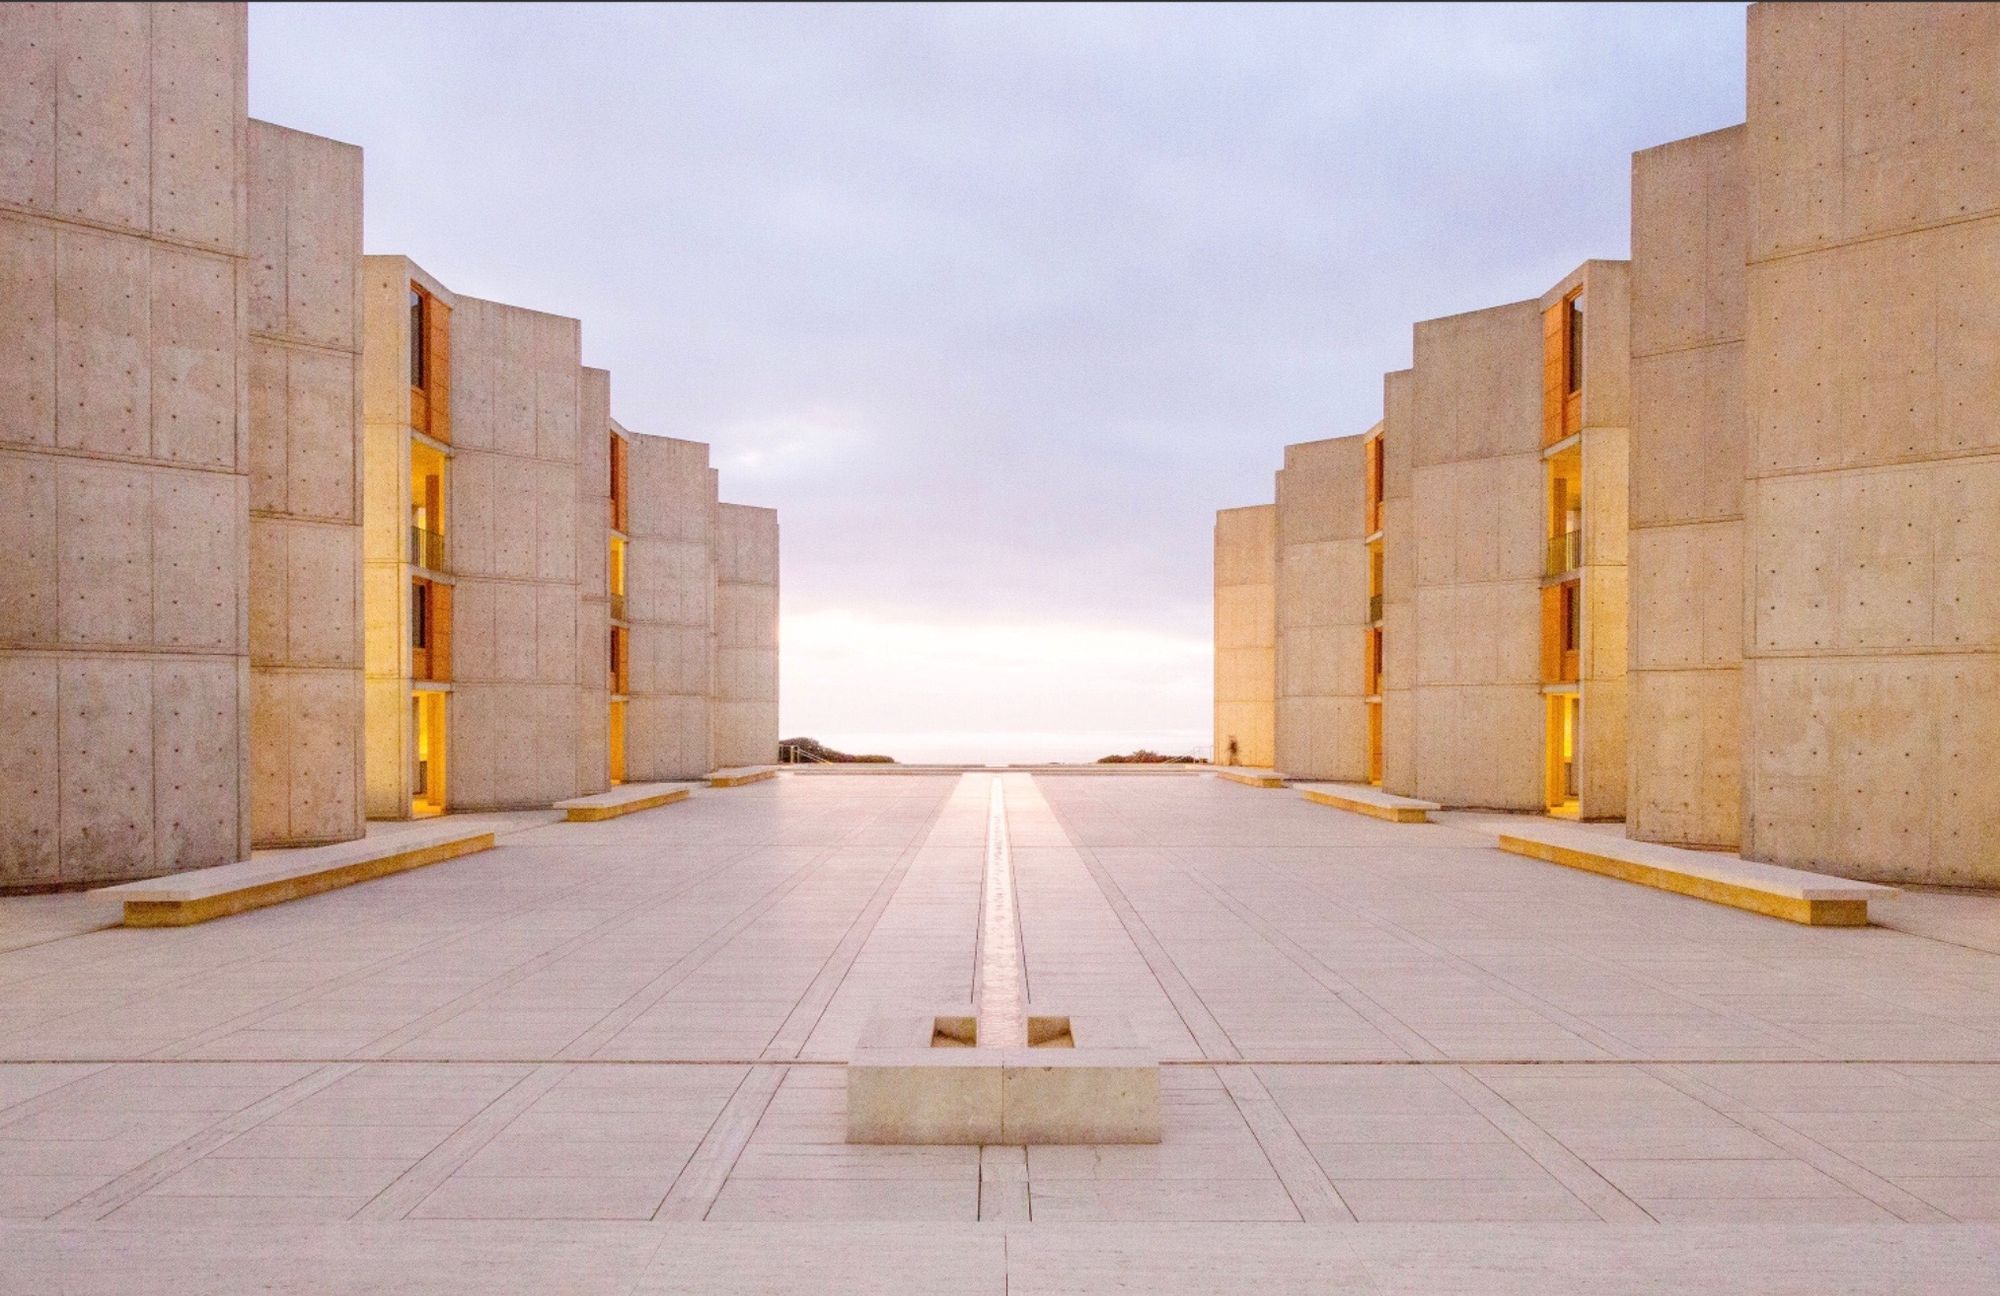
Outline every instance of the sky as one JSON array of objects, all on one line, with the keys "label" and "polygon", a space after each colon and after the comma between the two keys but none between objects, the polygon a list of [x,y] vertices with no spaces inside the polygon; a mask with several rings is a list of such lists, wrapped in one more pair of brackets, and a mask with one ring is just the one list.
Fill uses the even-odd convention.
[{"label": "sky", "polygon": [[777,507],[782,530],[781,729],[843,747],[929,760],[1086,759],[1139,746],[1206,754],[1211,723],[1211,532],[1215,509],[1268,501],[1285,443],[1362,432],[1380,418],[1381,374],[1408,365],[1412,322],[1539,295],[1584,259],[1628,254],[1630,152],[1743,120],[1743,6],[490,6],[251,5],[251,113],[365,148],[366,251],[409,254],[454,290],[581,318],[585,363],[611,370],[614,415],[629,429],[710,442],[726,501]]}]

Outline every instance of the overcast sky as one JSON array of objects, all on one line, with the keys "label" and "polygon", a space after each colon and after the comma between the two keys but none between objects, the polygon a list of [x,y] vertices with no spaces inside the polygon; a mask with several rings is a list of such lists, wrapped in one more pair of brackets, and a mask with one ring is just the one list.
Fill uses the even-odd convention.
[{"label": "overcast sky", "polygon": [[1381,7],[541,7],[252,5],[251,112],[365,147],[367,251],[408,253],[455,290],[582,318],[585,362],[612,371],[614,413],[630,429],[712,442],[726,500],[778,507],[783,533],[783,730],[913,758],[1087,758],[1139,744],[1205,750],[1210,722],[1210,543],[1215,508],[1266,501],[1284,443],[1363,431],[1380,417],[1380,374],[1408,364],[1412,321],[1538,295],[1584,258],[1627,255],[1630,151],[1743,119],[1741,5]]}]

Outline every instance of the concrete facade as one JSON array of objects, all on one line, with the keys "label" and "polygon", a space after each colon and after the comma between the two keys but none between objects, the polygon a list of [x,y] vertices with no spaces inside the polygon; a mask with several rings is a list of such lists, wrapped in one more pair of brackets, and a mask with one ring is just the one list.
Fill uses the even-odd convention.
[{"label": "concrete facade", "polygon": [[778,689],[779,531],[776,510],[725,503],[717,507],[715,632],[716,638],[713,764],[720,768],[771,764],[777,760],[779,737]]},{"label": "concrete facade", "polygon": [[577,795],[586,795],[610,788],[612,776],[611,674],[612,624],[610,561],[612,526],[610,439],[621,434],[610,415],[611,377],[608,371],[584,366],[579,375],[579,425],[576,522],[578,597],[576,632],[577,682]]},{"label": "concrete facade", "polygon": [[[1627,718],[1629,470],[1631,389],[1630,382],[1630,264],[1624,261],[1593,260],[1583,264],[1543,296],[1539,304],[1544,314],[1544,456],[1549,481],[1572,478],[1581,498],[1571,497],[1567,516],[1558,516],[1554,496],[1545,485],[1546,531],[1551,540],[1544,561],[1544,583],[1568,581],[1581,599],[1575,679],[1560,687],[1573,687],[1580,704],[1574,750],[1574,796],[1552,788],[1547,802],[1587,820],[1622,820],[1627,810]],[[1581,303],[1579,389],[1571,396],[1577,407],[1558,428],[1546,424],[1554,410],[1551,386],[1555,339],[1550,329],[1568,302]],[[1568,516],[1581,523],[1572,548],[1561,542]],[[1560,744],[1559,719],[1551,713],[1548,743]],[[1544,692],[1555,690],[1545,655]]]},{"label": "concrete facade", "polygon": [[462,810],[531,808],[590,791],[577,786],[580,597],[578,572],[580,323],[573,319],[461,295],[452,315],[452,524],[446,536],[454,580],[450,804]]},{"label": "concrete facade", "polygon": [[[448,731],[451,719],[450,646],[443,652],[442,680],[414,669],[412,643],[412,583],[416,573],[448,591],[455,587],[449,572],[449,541],[457,520],[449,426],[437,426],[438,437],[414,430],[420,416],[411,380],[412,329],[408,295],[417,284],[449,318],[456,313],[457,298],[414,262],[402,256],[368,256],[364,262],[364,550],[365,764],[367,817],[374,819],[408,819],[417,795],[412,752],[416,743],[412,691],[435,693]],[[437,458],[442,479],[442,517],[430,519],[430,530],[444,537],[436,553],[417,553],[412,546],[413,444]],[[449,765],[437,776],[449,788]]]},{"label": "concrete facade", "polygon": [[1410,540],[1414,560],[1415,670],[1411,701],[1416,740],[1412,795],[1444,804],[1518,810],[1543,810],[1544,727],[1539,646],[1543,560],[1541,425],[1542,318],[1532,300],[1416,324],[1413,336]]},{"label": "concrete facade", "polygon": [[1297,778],[1344,781],[1368,780],[1367,685],[1368,564],[1364,502],[1365,438],[1360,435],[1288,446],[1275,482],[1276,574],[1274,598],[1275,768]]},{"label": "concrete facade", "polygon": [[1218,511],[1214,530],[1215,632],[1214,757],[1218,763],[1271,769],[1276,761],[1277,509],[1273,504]]},{"label": "concrete facade", "polygon": [[1416,787],[1416,738],[1414,692],[1416,680],[1415,550],[1411,541],[1412,489],[1413,373],[1405,370],[1385,374],[1383,385],[1382,456],[1383,460],[1383,575],[1382,784],[1385,790],[1407,794]]},{"label": "concrete facade", "polygon": [[1636,740],[1629,749],[1628,830],[1636,839],[1733,850],[1739,845],[1743,598],[1744,366],[1746,224],[1743,126],[1644,150],[1633,158],[1631,361],[1633,423],[1629,505],[1629,721]]},{"label": "concrete facade", "polygon": [[2000,884],[2000,430],[2000,10],[1985,6],[1759,5],[1749,15],[1748,232],[1746,375],[1743,849],[1750,856],[1881,880]]},{"label": "concrete facade", "polygon": [[250,296],[246,15],[241,5],[7,6],[0,11],[0,301],[0,408],[0,686],[0,889],[45,888],[142,877],[231,861],[246,854],[251,841],[249,571],[251,442],[245,345]]},{"label": "concrete facade", "polygon": [[626,738],[627,777],[635,783],[701,777],[716,766],[713,751],[717,486],[706,443],[636,434],[630,440],[630,563],[627,608],[632,634]]},{"label": "concrete facade", "polygon": [[[22,5],[0,7],[0,405],[0,546],[0,718],[12,739],[0,757],[0,891],[73,888],[231,863],[261,849],[357,839],[367,817],[537,805],[602,790],[611,779],[611,503],[609,375],[581,367],[579,322],[453,294],[404,257],[362,257],[362,155],[356,147],[247,118],[247,9],[231,4]],[[705,546],[689,668],[703,700],[682,740],[688,775],[708,772],[713,680],[734,681],[722,745],[744,754],[775,743],[775,521],[757,509],[730,573],[732,624],[715,625],[715,475],[703,461],[692,521]]]},{"label": "concrete facade", "polygon": [[249,591],[251,820],[255,848],[310,845],[357,839],[364,829],[362,549],[362,156],[355,146],[252,120],[249,138]]}]

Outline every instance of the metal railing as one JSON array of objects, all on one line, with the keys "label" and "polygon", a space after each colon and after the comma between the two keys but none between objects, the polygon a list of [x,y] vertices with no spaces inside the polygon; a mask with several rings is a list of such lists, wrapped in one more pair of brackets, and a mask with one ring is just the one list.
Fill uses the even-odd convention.
[{"label": "metal railing", "polygon": [[1368,608],[1369,623],[1381,622],[1383,615],[1384,594],[1378,593],[1370,596]]},{"label": "metal railing", "polygon": [[1547,543],[1545,575],[1554,576],[1577,570],[1581,566],[1582,552],[1582,534],[1580,530],[1571,530],[1549,537]]},{"label": "metal railing", "polygon": [[410,561],[415,566],[435,571],[443,571],[445,564],[445,547],[443,534],[413,525],[410,529]]},{"label": "metal railing", "polygon": [[618,621],[623,621],[627,619],[626,604],[626,595],[621,593],[613,593],[609,595],[610,615],[611,619]]}]

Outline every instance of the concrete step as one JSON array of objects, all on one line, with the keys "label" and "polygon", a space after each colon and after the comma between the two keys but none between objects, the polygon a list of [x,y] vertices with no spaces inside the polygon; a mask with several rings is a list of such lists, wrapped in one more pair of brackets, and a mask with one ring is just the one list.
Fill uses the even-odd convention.
[{"label": "concrete step", "polygon": [[1868,924],[1868,900],[1896,894],[1896,888],[1827,876],[1743,859],[1732,855],[1633,841],[1620,834],[1528,818],[1498,834],[1501,850],[1807,925],[1864,926]]},{"label": "concrete step", "polygon": [[602,793],[555,802],[554,808],[565,812],[567,821],[578,822],[606,820],[687,799],[695,785],[688,783],[626,783]]},{"label": "concrete step", "polygon": [[90,894],[118,899],[124,904],[123,923],[128,926],[183,926],[296,899],[489,849],[496,838],[491,828],[471,830],[453,824],[436,827],[402,830],[345,843],[264,853],[245,861],[96,889]]},{"label": "concrete step", "polygon": [[708,777],[709,787],[720,788],[737,787],[774,777],[778,772],[778,767],[774,765],[738,767],[714,770]]},{"label": "concrete step", "polygon": [[1286,786],[1286,776],[1274,770],[1245,767],[1232,767],[1216,766],[1214,772],[1218,777],[1247,786],[1262,788],[1281,788]]},{"label": "concrete step", "polygon": [[1394,795],[1369,785],[1345,783],[1294,783],[1308,801],[1396,823],[1429,823],[1429,812],[1441,809],[1437,803]]}]

